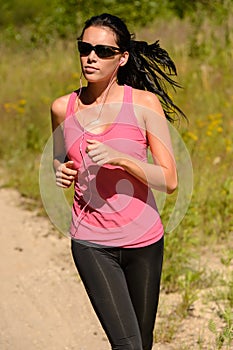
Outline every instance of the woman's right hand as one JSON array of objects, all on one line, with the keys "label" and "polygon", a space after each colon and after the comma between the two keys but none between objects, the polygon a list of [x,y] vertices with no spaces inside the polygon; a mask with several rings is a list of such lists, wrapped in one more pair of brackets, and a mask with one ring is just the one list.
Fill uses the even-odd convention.
[{"label": "woman's right hand", "polygon": [[56,185],[63,188],[69,188],[73,182],[77,174],[77,170],[74,169],[74,162],[72,161],[68,161],[68,162],[60,164],[57,168],[55,173],[56,177]]}]

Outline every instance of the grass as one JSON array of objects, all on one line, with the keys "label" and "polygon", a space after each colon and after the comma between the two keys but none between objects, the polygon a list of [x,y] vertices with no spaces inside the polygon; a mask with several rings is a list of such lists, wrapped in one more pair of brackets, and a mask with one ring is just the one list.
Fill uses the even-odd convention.
[{"label": "grass", "polygon": [[[192,199],[187,212],[180,224],[165,236],[165,259],[162,283],[162,292],[168,295],[178,294],[179,298],[172,312],[166,311],[166,321],[161,322],[156,332],[156,341],[173,342],[182,321],[190,317],[193,305],[199,300],[207,303],[214,300],[219,306],[206,325],[214,335],[217,350],[226,345],[230,349],[232,341],[232,301],[233,290],[232,273],[229,272],[232,266],[233,196],[233,166],[232,162],[233,146],[232,132],[233,128],[232,112],[233,108],[232,77],[233,63],[232,45],[225,43],[225,31],[206,18],[202,25],[207,34],[199,39],[195,24],[185,21],[179,21],[175,19],[165,26],[159,18],[155,25],[157,35],[154,39],[154,28],[150,27],[141,31],[137,38],[151,41],[161,36],[161,45],[171,52],[178,69],[180,80],[184,88],[173,96],[185,112],[189,120],[189,125],[184,122],[175,125],[185,144],[192,161],[193,179],[183,177],[187,184],[193,180]],[[0,69],[2,80],[1,96],[0,161],[6,175],[6,185],[18,189],[22,195],[34,199],[37,206],[41,207],[39,180],[39,172],[41,165],[41,155],[51,134],[50,117],[50,105],[55,98],[76,89],[79,83],[79,67],[75,44],[58,40],[51,45],[33,49],[29,47],[1,40],[1,56]],[[211,258],[213,250],[222,260],[222,267],[226,274],[221,280],[217,270],[210,273],[206,267],[199,264],[204,249]],[[168,223],[179,192],[167,198],[162,213],[164,224]],[[58,223],[63,227],[67,222],[67,206],[59,219],[66,218]],[[216,291],[204,299],[200,296],[203,289]],[[204,347],[202,335],[197,335],[197,341],[200,349]],[[69,196],[61,192],[55,195],[67,197],[69,203]],[[48,177],[52,176],[51,168],[48,164]],[[216,34],[219,41],[214,46]],[[217,247],[223,247],[223,255]],[[51,209],[55,216],[56,207]],[[227,36],[231,43],[233,38]]]}]

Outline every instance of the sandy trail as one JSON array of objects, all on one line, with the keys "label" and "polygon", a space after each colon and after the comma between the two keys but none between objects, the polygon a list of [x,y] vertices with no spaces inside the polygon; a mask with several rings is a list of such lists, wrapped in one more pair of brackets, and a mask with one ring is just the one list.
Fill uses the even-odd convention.
[{"label": "sandy trail", "polygon": [[0,272],[1,276],[0,299],[0,350],[26,350],[30,349],[41,350],[66,350],[109,349],[109,345],[96,317],[93,312],[72,262],[68,238],[59,239],[47,219],[39,217],[35,213],[25,210],[20,206],[21,200],[17,192],[9,189],[0,189],[0,205],[1,221],[0,238],[1,242],[0,251]]}]

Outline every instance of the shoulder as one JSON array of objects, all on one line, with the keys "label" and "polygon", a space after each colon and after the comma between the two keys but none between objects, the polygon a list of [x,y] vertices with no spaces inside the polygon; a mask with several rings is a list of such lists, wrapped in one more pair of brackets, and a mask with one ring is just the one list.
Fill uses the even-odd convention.
[{"label": "shoulder", "polygon": [[51,107],[51,113],[52,119],[57,121],[59,123],[63,122],[65,118],[66,114],[66,111],[69,99],[71,95],[71,93],[60,97],[59,97],[52,102]]},{"label": "shoulder", "polygon": [[164,115],[163,109],[160,102],[158,98],[154,93],[147,91],[137,89],[133,88],[132,90],[133,96],[133,103],[139,106],[141,106],[154,111],[155,112],[161,115]]}]

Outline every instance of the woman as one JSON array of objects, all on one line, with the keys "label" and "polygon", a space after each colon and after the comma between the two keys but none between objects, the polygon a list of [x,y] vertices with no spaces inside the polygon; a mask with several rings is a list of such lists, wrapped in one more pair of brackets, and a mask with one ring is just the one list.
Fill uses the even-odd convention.
[{"label": "woman", "polygon": [[[174,191],[177,185],[177,175],[167,123],[167,119],[171,120],[171,112],[183,113],[173,103],[163,88],[163,81],[177,86],[165,71],[176,74],[175,66],[166,51],[160,48],[158,42],[151,45],[133,40],[123,20],[109,14],[91,17],[86,23],[78,41],[82,72],[87,82],[87,86],[55,100],[52,105],[52,124],[54,132],[54,165],[57,186],[69,188],[73,182],[75,190],[70,231],[73,258],[93,306],[114,350],[121,349],[148,350],[152,348],[154,326],[158,304],[163,254],[163,228],[151,188],[170,193]],[[154,163],[147,163],[147,151],[149,147]]]}]

